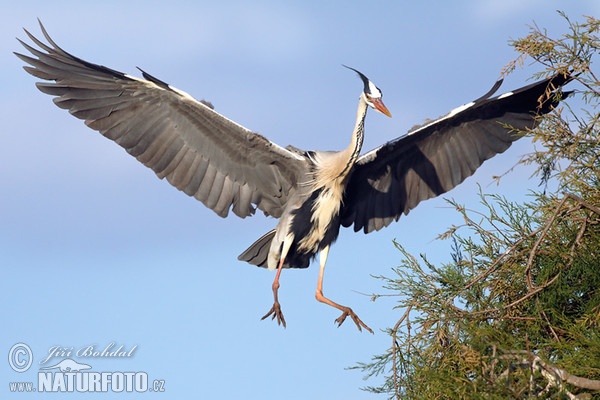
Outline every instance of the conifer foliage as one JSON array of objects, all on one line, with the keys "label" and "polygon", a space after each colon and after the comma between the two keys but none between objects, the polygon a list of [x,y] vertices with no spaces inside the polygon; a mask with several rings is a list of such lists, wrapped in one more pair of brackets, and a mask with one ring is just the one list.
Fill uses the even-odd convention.
[{"label": "conifer foliage", "polygon": [[506,73],[526,63],[543,66],[543,71],[536,75],[538,79],[560,73],[570,73],[576,77],[566,90],[573,91],[560,107],[544,118],[535,130],[523,133],[533,138],[537,150],[523,158],[522,162],[535,165],[544,184],[542,192],[533,193],[527,203],[514,203],[501,196],[480,193],[479,210],[468,209],[453,201],[449,201],[464,218],[464,224],[452,227],[439,237],[452,243],[450,260],[442,265],[435,265],[422,256],[418,259],[397,243],[402,261],[390,277],[381,277],[385,289],[399,299],[390,330],[390,347],[384,353],[354,367],[362,370],[369,376],[378,375],[386,377],[383,385],[365,389],[399,399],[510,398],[560,398],[579,399],[600,398],[600,84],[592,64],[600,49],[600,20],[585,16],[575,23],[562,13],[565,23],[565,33],[555,37],[534,24],[526,37],[510,42],[520,55],[507,66]]}]

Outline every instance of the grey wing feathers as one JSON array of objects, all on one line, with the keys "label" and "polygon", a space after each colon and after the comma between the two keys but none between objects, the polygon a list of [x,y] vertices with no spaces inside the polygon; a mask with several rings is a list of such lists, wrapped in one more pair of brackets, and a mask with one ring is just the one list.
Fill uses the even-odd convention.
[{"label": "grey wing feathers", "polygon": [[267,261],[272,240],[275,236],[276,230],[271,230],[253,243],[251,246],[238,256],[238,260],[247,262],[254,265],[266,268],[268,265]]},{"label": "grey wing feathers", "polygon": [[552,92],[571,80],[570,76],[558,75],[552,78],[524,87],[509,94],[489,99],[499,84],[478,100],[380,147],[359,158],[352,173],[345,195],[343,208],[341,212],[342,225],[347,227],[353,225],[355,231],[362,230],[366,233],[383,228],[407,213],[423,200],[437,196],[450,190],[472,174],[484,161],[505,150],[520,137],[517,131],[535,127],[538,121],[537,115],[549,112],[559,101]]},{"label": "grey wing feathers", "polygon": [[27,35],[40,49],[34,48],[21,41],[22,45],[36,58],[14,53],[31,66],[24,67],[28,73],[52,83],[36,83],[42,92],[55,96],[54,102],[78,118],[83,119],[88,126],[114,141],[162,178],[166,178],[172,185],[202,202],[221,216],[227,216],[230,209],[238,216],[245,217],[253,214],[256,206],[267,214],[279,217],[305,165],[302,157],[276,145],[262,136],[252,132],[212,110],[211,106],[201,102],[144,72],[144,79],[135,78],[114,70],[82,60],[66,52],[54,43],[40,23],[43,34],[50,45],[45,44],[26,31]]}]

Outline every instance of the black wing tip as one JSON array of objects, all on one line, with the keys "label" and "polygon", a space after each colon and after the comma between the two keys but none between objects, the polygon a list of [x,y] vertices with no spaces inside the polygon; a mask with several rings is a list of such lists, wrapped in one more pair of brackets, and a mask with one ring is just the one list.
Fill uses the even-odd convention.
[{"label": "black wing tip", "polygon": [[554,90],[559,89],[569,83],[576,78],[579,74],[580,73],[574,74],[573,75],[573,71],[568,71],[570,72],[560,72],[549,78],[548,79],[549,83],[554,86]]},{"label": "black wing tip", "polygon": [[[552,91],[558,90],[571,81],[577,76],[573,75],[571,71],[568,72],[559,72],[545,79],[542,79],[531,84],[519,88],[512,91],[512,93],[517,93],[527,91],[535,87],[544,87],[544,91],[550,84]],[[500,77],[488,92],[473,101],[473,103],[478,103],[488,99],[493,100],[498,99],[498,97],[491,98],[498,90],[504,82],[504,78]],[[564,95],[563,97],[568,97]]]},{"label": "black wing tip", "polygon": [[473,99],[473,103],[476,103],[489,98],[495,94],[501,86],[503,84],[504,78],[500,77],[501,78],[497,79],[493,86],[492,86],[488,92],[478,98],[474,100]]},{"label": "black wing tip", "polygon": [[[47,57],[54,59],[64,63],[66,59],[78,63],[82,66],[121,79],[128,80],[132,80],[132,78],[122,72],[97,64],[86,61],[64,50],[54,42],[48,33],[40,19],[38,17],[38,21],[42,33],[47,42],[47,44],[43,42],[25,28],[23,28],[24,31],[34,44],[38,46],[40,49],[35,49],[22,40],[18,38],[17,39],[26,49],[36,55],[42,63],[47,63],[43,60]],[[22,57],[28,57],[15,52],[15,55],[24,61],[30,63]],[[45,51],[45,53],[40,52],[41,56],[36,53],[40,51]],[[40,69],[37,67],[33,67],[33,69]]]}]

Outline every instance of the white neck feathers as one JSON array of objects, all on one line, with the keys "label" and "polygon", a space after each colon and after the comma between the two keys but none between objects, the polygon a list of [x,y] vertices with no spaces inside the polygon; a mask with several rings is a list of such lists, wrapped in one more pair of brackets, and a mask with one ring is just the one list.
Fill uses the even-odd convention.
[{"label": "white neck feathers", "polygon": [[351,170],[359,155],[362,147],[364,135],[364,122],[368,107],[363,94],[360,95],[356,117],[356,121],[349,146],[344,150],[337,152],[317,152],[315,155],[315,161],[317,168],[316,175],[314,183],[316,187],[328,186],[334,184],[341,184],[344,179]]}]

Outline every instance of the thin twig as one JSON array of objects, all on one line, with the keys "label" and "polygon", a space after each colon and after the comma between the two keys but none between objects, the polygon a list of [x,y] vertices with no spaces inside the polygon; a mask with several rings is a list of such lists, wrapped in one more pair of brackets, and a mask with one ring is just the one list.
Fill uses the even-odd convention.
[{"label": "thin twig", "polygon": [[405,312],[392,329],[392,348],[393,352],[392,363],[393,380],[394,384],[395,398],[400,398],[399,392],[400,393],[398,368],[397,363],[397,357],[396,355],[399,350],[399,346],[397,340],[397,334],[403,321],[408,318],[414,304],[412,303],[408,305],[408,306]]},{"label": "thin twig", "polygon": [[[554,337],[557,342],[560,342],[560,339],[555,331],[552,326],[544,310],[542,309],[541,308],[540,312],[542,316],[546,322],[550,330]],[[541,306],[538,300],[538,306],[542,307]]]},{"label": "thin twig", "polygon": [[515,242],[512,246],[496,259],[492,265],[486,271],[474,278],[469,282],[465,286],[462,290],[465,291],[472,287],[473,285],[486,278],[497,269],[503,259],[510,254],[519,246],[529,237],[534,236],[538,234],[542,228],[538,228],[538,229],[532,232],[527,236],[521,238]]},{"label": "thin twig", "polygon": [[561,273],[556,274],[551,280],[547,281],[544,285],[536,287],[525,295],[517,300],[513,301],[513,302],[500,308],[489,308],[484,310],[476,311],[469,313],[471,315],[476,315],[497,313],[501,310],[506,310],[515,306],[521,303],[531,297],[535,295],[549,286],[557,280]]},{"label": "thin twig", "polygon": [[597,214],[600,215],[600,208],[591,204],[580,197],[571,193],[566,193],[563,195],[567,198],[570,198],[576,201],[585,207]]},{"label": "thin twig", "polygon": [[531,270],[534,258],[537,253],[537,249],[546,235],[552,224],[557,217],[558,219],[559,212],[562,207],[566,201],[565,196],[563,198],[556,208],[551,217],[546,223],[540,235],[534,244],[531,250],[526,266],[525,272],[527,283],[530,289],[533,289],[534,287],[531,277]]}]

